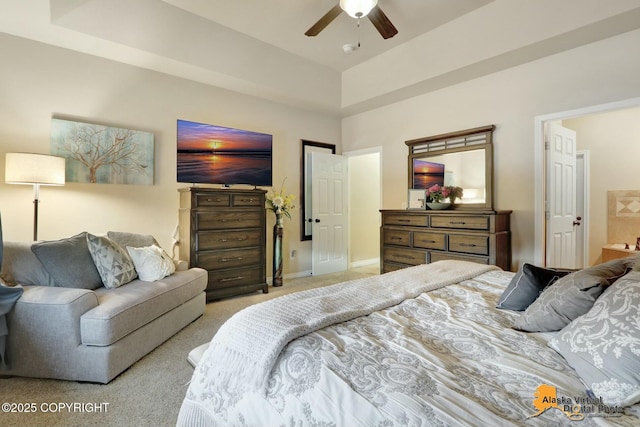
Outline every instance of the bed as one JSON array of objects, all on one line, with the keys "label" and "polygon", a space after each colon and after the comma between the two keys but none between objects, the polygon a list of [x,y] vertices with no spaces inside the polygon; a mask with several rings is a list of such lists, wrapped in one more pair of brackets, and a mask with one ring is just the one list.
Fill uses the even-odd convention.
[{"label": "bed", "polygon": [[[619,260],[613,267],[574,273],[560,273],[538,268],[520,269],[517,273],[505,272],[495,267],[460,261],[442,261],[284,296],[244,309],[226,322],[216,334],[195,369],[178,417],[177,426],[445,426],[560,425],[581,422],[575,425],[639,426],[640,354],[639,334],[640,272],[632,271],[633,262]],[[620,315],[619,294],[625,295],[628,324],[616,333],[611,326],[604,334],[626,344],[617,347],[605,344],[605,368],[595,366],[593,370],[616,377],[606,370],[623,358],[624,395],[595,396],[582,382],[594,379],[585,373],[584,351],[569,355],[576,336],[591,342],[585,331],[603,335],[602,324],[578,324],[587,316],[602,321],[603,309],[597,305],[608,300]],[[592,300],[581,309],[588,311],[557,331],[525,332],[528,326],[540,329],[557,327],[552,325],[535,325],[535,309],[543,312],[558,302],[572,307],[570,317],[581,311],[561,300],[565,298]],[[594,291],[585,278],[597,282],[601,292]],[[543,324],[555,316],[542,313]],[[525,307],[504,308],[511,303]],[[567,293],[566,287],[578,289]],[[576,371],[568,361],[579,367]]]}]

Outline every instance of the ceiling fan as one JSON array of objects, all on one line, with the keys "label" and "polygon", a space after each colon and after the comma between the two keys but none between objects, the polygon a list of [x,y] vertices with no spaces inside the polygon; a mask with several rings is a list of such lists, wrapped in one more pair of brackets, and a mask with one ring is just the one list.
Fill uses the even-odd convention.
[{"label": "ceiling fan", "polygon": [[350,16],[358,19],[367,16],[372,23],[384,39],[390,38],[396,35],[398,31],[388,18],[384,12],[377,6],[378,0],[340,0],[338,4],[317,21],[305,34],[308,36],[316,36],[338,16],[344,11]]}]

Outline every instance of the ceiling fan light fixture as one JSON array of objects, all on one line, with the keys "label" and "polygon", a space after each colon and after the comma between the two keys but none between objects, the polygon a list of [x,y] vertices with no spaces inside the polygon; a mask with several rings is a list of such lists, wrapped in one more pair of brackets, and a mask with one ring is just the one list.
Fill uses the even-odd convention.
[{"label": "ceiling fan light fixture", "polygon": [[350,16],[354,18],[361,18],[367,15],[377,4],[379,0],[340,0],[339,4],[342,9]]}]

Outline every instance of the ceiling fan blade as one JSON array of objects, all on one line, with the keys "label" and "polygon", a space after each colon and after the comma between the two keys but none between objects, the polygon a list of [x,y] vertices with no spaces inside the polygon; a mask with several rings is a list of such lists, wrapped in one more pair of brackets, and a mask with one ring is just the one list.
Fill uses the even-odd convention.
[{"label": "ceiling fan blade", "polygon": [[322,17],[310,28],[305,33],[306,36],[315,36],[318,34],[338,16],[342,13],[342,9],[339,4],[337,4]]},{"label": "ceiling fan blade", "polygon": [[376,5],[367,15],[370,20],[384,39],[390,38],[396,35],[398,31],[383,11]]}]

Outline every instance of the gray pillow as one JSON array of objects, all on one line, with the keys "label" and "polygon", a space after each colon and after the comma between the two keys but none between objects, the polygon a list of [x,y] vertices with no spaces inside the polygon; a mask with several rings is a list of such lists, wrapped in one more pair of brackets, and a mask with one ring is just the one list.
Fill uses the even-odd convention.
[{"label": "gray pillow", "polygon": [[606,287],[625,274],[633,267],[633,261],[628,258],[614,260],[580,270],[563,277],[543,291],[541,295],[533,302],[515,322],[514,329],[531,332],[547,332],[560,330],[576,318],[588,312]]},{"label": "gray pillow", "polygon": [[548,344],[561,354],[574,369],[596,398],[601,397],[605,404],[615,406],[629,406],[640,401],[640,272],[633,271],[611,285],[595,303],[589,312],[572,322],[558,333]]},{"label": "gray pillow", "polygon": [[523,311],[540,296],[543,290],[561,278],[569,274],[569,271],[562,271],[534,266],[528,263],[524,263],[521,268],[513,278],[510,283],[501,296],[496,307],[500,309],[504,309],[518,311]]},{"label": "gray pillow", "polygon": [[73,288],[96,289],[102,286],[102,281],[91,256],[87,244],[86,233],[84,232],[69,238],[53,241],[45,241],[34,243],[30,248],[54,280],[56,286],[61,287]]},{"label": "gray pillow", "polygon": [[136,248],[141,247],[145,247],[155,245],[160,245],[152,235],[146,235],[127,232],[107,231],[107,237],[118,244],[121,247],[126,250],[127,246]]},{"label": "gray pillow", "polygon": [[132,260],[128,253],[117,244],[107,237],[101,236],[97,236],[87,233],[86,236],[89,251],[105,287],[112,289],[128,283],[137,277],[137,274]]},{"label": "gray pillow", "polygon": [[4,244],[4,251],[3,256],[4,260],[0,274],[0,278],[5,282],[9,284],[33,285],[46,286],[55,286],[54,280],[35,255],[31,249],[32,242],[16,242],[6,241]]}]

